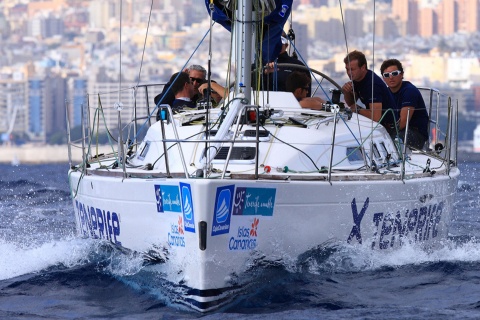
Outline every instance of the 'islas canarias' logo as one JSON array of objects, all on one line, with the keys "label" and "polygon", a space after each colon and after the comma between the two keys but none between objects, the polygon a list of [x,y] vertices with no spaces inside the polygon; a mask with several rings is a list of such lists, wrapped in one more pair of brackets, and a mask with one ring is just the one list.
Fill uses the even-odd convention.
[{"label": "'islas canarias' logo", "polygon": [[170,246],[183,247],[185,247],[185,241],[183,225],[182,220],[183,220],[182,216],[178,216],[178,222],[177,224],[173,223],[171,223],[170,228],[170,232],[168,232],[168,242]]},{"label": "'islas canarias' logo", "polygon": [[257,246],[257,232],[260,220],[256,216],[250,226],[241,226],[239,227],[236,235],[231,237],[229,241],[229,250],[236,251],[254,250]]}]

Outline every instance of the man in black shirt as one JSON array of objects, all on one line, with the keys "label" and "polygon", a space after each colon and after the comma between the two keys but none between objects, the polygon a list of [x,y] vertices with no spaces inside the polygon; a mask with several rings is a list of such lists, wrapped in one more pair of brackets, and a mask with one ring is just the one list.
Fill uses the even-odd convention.
[{"label": "man in black shirt", "polygon": [[[296,71],[303,72],[309,77],[310,77],[309,71],[301,67],[297,68],[290,66],[276,66],[276,64],[292,64],[301,66],[305,66],[301,61],[289,55],[287,49],[289,44],[286,33],[282,31],[282,35],[281,39],[282,45],[280,53],[275,61],[276,62],[269,62],[265,67],[264,75],[262,81],[260,88],[264,90],[277,91],[288,91],[286,87],[287,78],[292,72]],[[311,84],[310,82],[308,91],[307,96],[310,96],[311,92]]]}]

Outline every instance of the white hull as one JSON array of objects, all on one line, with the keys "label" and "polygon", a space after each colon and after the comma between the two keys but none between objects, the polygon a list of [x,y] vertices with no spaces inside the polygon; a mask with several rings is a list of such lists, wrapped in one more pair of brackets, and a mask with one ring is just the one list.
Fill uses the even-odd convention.
[{"label": "white hull", "polygon": [[[128,156],[125,164],[121,163],[123,151],[106,156],[91,155],[80,165],[73,167],[69,175],[78,229],[80,236],[103,239],[123,248],[144,254],[146,258],[165,263],[170,272],[166,276],[166,280],[185,289],[178,300],[201,311],[213,310],[226,302],[244,285],[242,274],[259,261],[293,263],[308,250],[334,243],[366,246],[375,250],[393,250],[408,242],[430,247],[446,238],[453,208],[459,171],[456,166],[455,121],[449,121],[446,128],[437,127],[437,131],[450,134],[440,138],[447,147],[437,151],[409,151],[397,147],[381,125],[366,118],[343,110],[334,112],[302,110],[289,92],[270,93],[270,104],[276,109],[261,126],[256,123],[241,123],[244,104],[234,102],[225,116],[213,108],[208,115],[211,130],[215,129],[216,135],[206,133],[203,121],[191,122],[206,115],[204,111],[192,111],[173,115],[169,109],[170,120],[154,122],[149,128],[137,150]],[[253,111],[257,118],[264,109]]]},{"label": "white hull", "polygon": [[[87,175],[81,179],[74,202],[79,235],[104,239],[126,248],[151,255],[155,252],[166,259],[166,263],[181,273],[181,278],[166,279],[193,289],[193,294],[185,298],[185,302],[202,311],[217,307],[218,300],[224,298],[223,290],[237,288],[237,276],[242,274],[253,260],[260,258],[270,261],[292,261],[308,250],[332,241],[367,245],[373,249],[388,250],[399,246],[406,241],[431,245],[447,236],[459,170],[453,169],[450,174],[406,180],[334,181],[298,181],[195,179],[128,179]],[[80,173],[71,174],[71,186],[77,186]]]}]

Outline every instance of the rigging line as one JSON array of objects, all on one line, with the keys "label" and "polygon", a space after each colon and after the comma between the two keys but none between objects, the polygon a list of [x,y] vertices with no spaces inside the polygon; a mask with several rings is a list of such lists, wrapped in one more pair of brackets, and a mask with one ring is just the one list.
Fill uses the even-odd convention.
[{"label": "rigging line", "polygon": [[[339,0],[340,14],[341,14],[342,24],[344,35],[346,50],[347,54],[346,56],[348,64],[349,71],[351,76],[351,63],[349,53],[348,42],[346,28],[345,18],[343,12],[342,2],[343,1]],[[355,91],[355,87],[354,83],[352,79],[350,79],[352,86],[354,104],[356,107],[357,96],[356,98]],[[359,132],[360,136],[360,140],[363,141],[362,136],[362,132],[360,126],[360,122],[358,116],[357,117],[357,125]],[[365,156],[364,158],[364,162],[366,170],[368,170],[368,165],[366,162]],[[358,112],[357,110],[357,114],[359,114]]]},{"label": "rigging line", "polygon": [[[381,125],[380,124],[380,123],[386,115],[388,113],[384,113],[376,125],[371,130],[365,139],[365,140],[360,139],[361,143],[360,143],[356,137],[350,129],[347,123],[343,118],[344,117],[340,117],[344,122],[346,126],[352,134],[352,135],[356,141],[359,145],[359,146],[355,148],[358,149],[362,147],[365,143],[370,138],[373,144],[373,138],[374,130]],[[370,156],[370,158],[366,153],[365,156],[365,160],[373,159],[373,151],[371,151]],[[354,150],[346,157],[331,167],[333,167],[340,164],[341,162],[347,158],[351,154],[356,150]],[[399,153],[398,148],[394,143],[394,145],[397,149],[396,151]],[[369,169],[369,165],[364,168]],[[373,150],[372,144],[370,147]],[[360,133],[361,135],[361,130]]]},{"label": "rigging line", "polygon": [[[100,121],[100,114],[102,118],[104,123],[104,127],[106,128],[108,134],[107,135],[108,140],[113,153],[115,154],[115,150],[112,142],[112,138],[115,142],[117,142],[113,137],[113,136],[108,129],[108,128],[105,115],[104,112],[103,106],[102,106],[100,97],[98,94],[98,103],[100,112],[98,121]],[[118,162],[118,157],[116,157],[115,158]],[[118,154],[118,149],[117,152]]]},{"label": "rigging line", "polygon": [[[327,99],[327,101],[330,101],[331,103],[331,100],[329,96],[326,92],[322,85],[321,86],[321,81],[318,80],[311,68],[310,68],[305,60],[299,51],[295,46],[294,41],[290,40],[287,36],[287,40],[288,40],[290,45],[292,45],[288,47],[293,47],[293,52],[297,54],[300,59],[304,64],[306,68],[307,68],[309,73],[313,78],[317,84],[317,89],[315,89],[315,93],[318,88],[321,88],[322,92],[323,92]],[[314,96],[314,94],[310,95],[313,96]],[[324,78],[322,78],[322,82]]]},{"label": "rigging line", "polygon": [[321,171],[320,167],[319,169],[315,162],[307,153],[291,144],[281,139],[275,135],[273,134],[265,128],[265,126],[260,124],[260,125],[264,130],[268,131],[271,136],[275,139],[288,146],[298,151],[304,155],[310,160],[313,165],[317,170],[317,172]]},{"label": "rigging line", "polygon": [[[180,70],[180,72],[184,70],[190,62],[192,58],[211,30],[209,28],[197,46],[187,60],[183,66]],[[168,92],[170,92],[171,86],[169,86],[162,97],[151,112],[149,116],[150,117],[152,117],[156,112],[158,108],[162,103],[164,98],[167,96]],[[148,119],[147,118],[143,125],[145,125],[148,121]],[[175,82],[179,75],[177,75],[177,76],[173,82]]]},{"label": "rigging line", "polygon": [[[255,29],[255,40],[258,45],[256,47],[256,53],[255,70],[260,70],[256,75],[257,81],[256,85],[257,89],[253,104],[259,103],[260,99],[260,90],[262,87],[264,92],[262,95],[265,101],[265,95],[266,97],[267,105],[269,102],[269,85],[270,78],[267,74],[267,77],[263,77],[264,72],[263,66],[265,62],[263,60],[263,50],[262,39],[264,38],[265,26],[264,20],[265,16],[265,10],[261,10],[261,18],[257,21]],[[260,23],[260,26],[257,24]]]},{"label": "rigging line", "polygon": [[[292,29],[293,31],[293,11],[295,10],[291,10],[289,20],[290,18],[290,25],[289,34]],[[292,51],[292,47],[289,47],[288,51],[289,55],[295,53],[295,46],[293,43],[293,53]],[[295,41],[295,37],[292,42],[291,40],[288,33],[287,36],[287,38],[289,41],[294,43]]]},{"label": "rigging line", "polygon": [[149,28],[153,7],[153,0],[152,0],[148,19],[146,31],[143,48],[139,71],[138,76],[137,83],[135,87],[135,101],[136,99],[136,95],[138,86],[139,86],[144,59],[145,52],[147,39],[148,38]]},{"label": "rigging line", "polygon": [[[212,43],[213,23],[212,25],[213,17],[214,5],[213,0],[210,0],[209,6],[210,12],[210,19],[209,23],[210,27],[209,32],[208,58],[207,65],[207,91],[204,97],[206,104],[205,108],[206,110],[205,115],[206,131],[206,135],[209,136],[209,130],[208,126],[209,122],[209,115],[211,103],[210,96],[211,98],[211,71],[212,49]],[[205,155],[205,159],[204,176],[208,175],[207,174],[207,167],[211,160],[209,159],[210,153],[206,151]],[[207,138],[205,141],[205,150],[209,150],[209,142]]]},{"label": "rigging line", "polygon": [[122,8],[123,0],[120,0],[120,12],[119,31],[119,85],[118,102],[120,102],[120,95],[122,76],[122,12],[123,6]]},{"label": "rigging line", "polygon": [[[374,71],[375,59],[375,37],[376,29],[375,31],[376,13],[376,2],[377,1],[373,0],[373,23],[372,38],[373,36],[372,43],[372,68],[371,66],[372,72],[372,77],[371,81],[372,81],[371,87],[372,85],[371,98],[372,103],[371,112],[371,119],[373,120],[373,115],[374,111],[373,104],[374,98],[373,100],[374,94],[374,79],[375,75]],[[373,159],[373,148],[370,149],[371,155],[370,153],[370,158]],[[371,144],[373,144],[373,134],[371,137]],[[373,130],[373,121],[371,123],[371,130]],[[382,108],[381,113],[383,113],[383,102],[382,104]],[[394,118],[395,120],[395,115]]]},{"label": "rigging line", "polygon": [[[148,15],[147,29],[145,33],[145,38],[143,42],[142,58],[140,61],[140,67],[138,71],[138,79],[133,91],[133,102],[135,106],[135,108],[131,110],[133,114],[132,119],[134,118],[133,115],[134,115],[137,113],[135,113],[137,103],[137,97],[138,87],[140,83],[140,79],[142,72],[143,62],[145,55],[145,49],[147,45],[148,31],[150,27],[150,21],[152,16],[153,4],[153,0],[150,3],[150,11]],[[128,130],[127,137],[131,136],[130,135],[130,129],[132,128],[133,122],[128,123]],[[131,144],[127,146],[130,148]],[[148,100],[147,103],[148,105]]]}]

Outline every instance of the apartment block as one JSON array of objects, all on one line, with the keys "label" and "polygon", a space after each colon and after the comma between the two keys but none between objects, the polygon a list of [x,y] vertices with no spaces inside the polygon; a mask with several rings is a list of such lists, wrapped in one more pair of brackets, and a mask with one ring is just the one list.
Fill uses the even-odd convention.
[{"label": "apartment block", "polygon": [[11,134],[21,136],[26,132],[27,126],[27,114],[26,109],[28,97],[27,96],[27,85],[26,81],[19,79],[16,80],[11,79],[0,80],[0,100],[0,134],[1,132],[0,141],[4,142],[9,141]]}]

